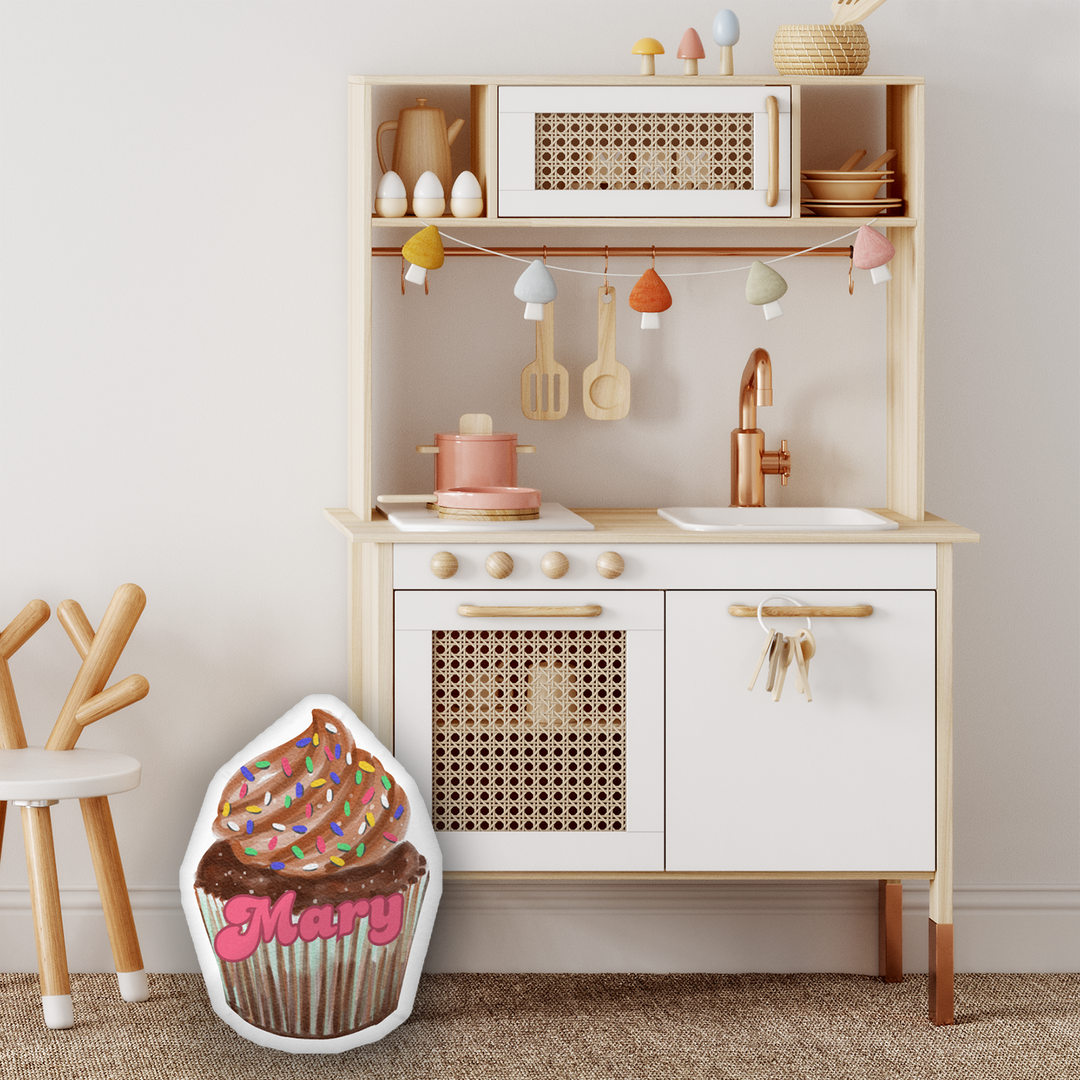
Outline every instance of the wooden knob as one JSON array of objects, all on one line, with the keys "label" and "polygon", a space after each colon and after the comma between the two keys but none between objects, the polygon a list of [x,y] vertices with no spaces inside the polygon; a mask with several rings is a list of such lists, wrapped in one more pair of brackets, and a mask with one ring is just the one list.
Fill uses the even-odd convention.
[{"label": "wooden knob", "polygon": [[487,557],[485,565],[490,576],[497,579],[507,578],[512,573],[514,566],[512,557],[504,552],[498,551],[492,553]]},{"label": "wooden knob", "polygon": [[557,579],[563,577],[569,570],[569,559],[560,551],[549,551],[542,557],[541,564],[542,571],[548,578]]},{"label": "wooden knob", "polygon": [[596,566],[600,575],[610,580],[618,577],[624,572],[625,566],[622,556],[613,551],[603,552],[597,559]]},{"label": "wooden knob", "polygon": [[433,574],[440,579],[447,579],[455,575],[458,569],[458,561],[452,553],[445,551],[441,551],[432,556],[430,563],[430,567]]}]

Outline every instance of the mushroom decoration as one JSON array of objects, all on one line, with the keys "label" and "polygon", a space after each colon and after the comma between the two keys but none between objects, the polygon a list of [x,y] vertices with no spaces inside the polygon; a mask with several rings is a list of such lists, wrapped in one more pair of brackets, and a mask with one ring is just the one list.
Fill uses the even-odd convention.
[{"label": "mushroom decoration", "polygon": [[689,28],[685,32],[680,42],[677,53],[677,57],[684,60],[684,75],[691,76],[698,76],[698,60],[704,58],[705,54],[701,39],[695,29]]},{"label": "mushroom decoration", "polygon": [[557,288],[555,282],[541,260],[537,259],[532,261],[519,278],[515,285],[514,296],[526,303],[524,318],[538,322],[543,320],[544,310],[543,306],[555,300],[557,295]]},{"label": "mushroom decoration", "polygon": [[402,256],[412,264],[405,275],[406,280],[418,284],[424,284],[426,289],[426,270],[440,268],[444,263],[444,251],[439,232],[435,226],[429,225],[406,241],[402,248]]},{"label": "mushroom decoration", "polygon": [[664,49],[661,43],[654,38],[647,37],[637,40],[632,49],[632,54],[641,56],[641,75],[646,76],[655,75],[655,55],[664,54]]},{"label": "mushroom decoration", "polygon": [[895,256],[895,249],[891,242],[879,232],[868,225],[862,225],[858,231],[854,245],[853,256],[854,265],[859,269],[870,270],[872,283],[876,285],[891,280],[892,275],[887,264]]},{"label": "mushroom decoration", "polygon": [[629,304],[631,308],[642,313],[641,329],[659,329],[659,313],[672,307],[672,300],[669,290],[654,269],[650,268],[643,274],[634,287],[629,296]]},{"label": "mushroom decoration", "polygon": [[738,20],[734,12],[729,9],[724,9],[717,14],[713,22],[712,33],[714,41],[721,47],[719,75],[733,75],[733,54],[732,47],[739,41],[740,29]]},{"label": "mushroom decoration", "polygon": [[766,321],[781,316],[783,312],[778,301],[787,292],[787,284],[780,274],[760,261],[754,261],[751,267],[746,286],[746,298],[749,303],[762,307]]}]

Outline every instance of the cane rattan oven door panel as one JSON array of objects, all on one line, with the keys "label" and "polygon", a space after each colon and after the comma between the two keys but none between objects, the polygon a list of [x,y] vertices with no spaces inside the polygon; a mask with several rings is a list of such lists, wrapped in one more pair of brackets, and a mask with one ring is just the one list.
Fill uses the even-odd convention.
[{"label": "cane rattan oven door panel", "polygon": [[791,217],[791,88],[787,86],[698,86],[503,86],[499,87],[498,156],[498,217]]},{"label": "cane rattan oven door panel", "polygon": [[658,870],[663,868],[663,594],[658,591],[585,593],[555,591],[512,593],[399,591],[395,595],[395,754],[407,765],[428,802],[448,870]]}]

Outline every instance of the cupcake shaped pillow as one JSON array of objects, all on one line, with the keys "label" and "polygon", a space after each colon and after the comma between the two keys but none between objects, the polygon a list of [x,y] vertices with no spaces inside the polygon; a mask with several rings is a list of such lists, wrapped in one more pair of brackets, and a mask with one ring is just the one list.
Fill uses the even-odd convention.
[{"label": "cupcake shaped pillow", "polygon": [[300,702],[221,768],[210,785],[181,869],[181,897],[211,1001],[217,1014],[243,1036],[259,1044],[296,1053],[334,1053],[377,1040],[409,1017],[441,893],[441,858],[430,819],[415,784],[389,752],[339,699],[328,696],[312,696]]}]

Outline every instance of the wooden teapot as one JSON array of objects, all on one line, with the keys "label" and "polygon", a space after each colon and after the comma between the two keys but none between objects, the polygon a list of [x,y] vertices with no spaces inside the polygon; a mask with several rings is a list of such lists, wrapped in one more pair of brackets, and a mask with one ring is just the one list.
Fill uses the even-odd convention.
[{"label": "wooden teapot", "polygon": [[381,137],[384,131],[396,131],[391,168],[401,177],[411,204],[412,193],[418,179],[423,172],[431,170],[438,178],[448,199],[451,191],[452,175],[450,147],[464,125],[464,119],[457,119],[447,128],[444,111],[427,105],[427,98],[416,98],[418,106],[402,109],[396,121],[385,121],[378,126],[376,137],[376,147],[379,163],[384,173],[388,170],[382,152]]}]

